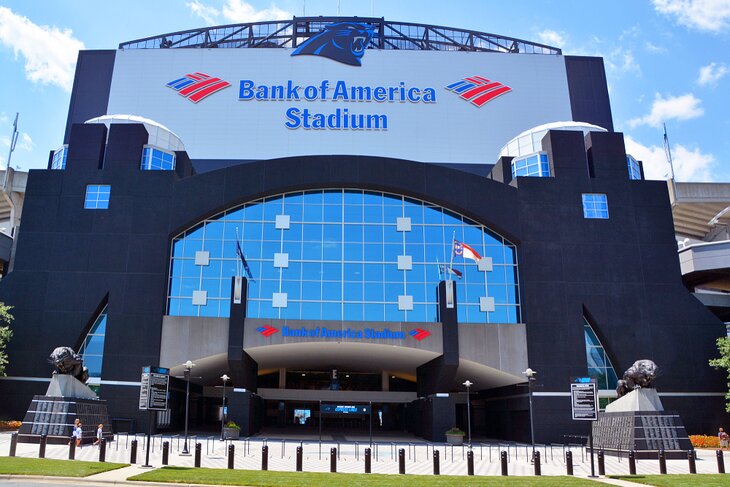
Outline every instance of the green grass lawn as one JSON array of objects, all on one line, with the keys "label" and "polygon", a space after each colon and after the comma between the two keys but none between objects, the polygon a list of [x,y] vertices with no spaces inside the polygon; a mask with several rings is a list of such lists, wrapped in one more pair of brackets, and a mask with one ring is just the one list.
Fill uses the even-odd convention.
[{"label": "green grass lawn", "polygon": [[570,477],[482,477],[448,476],[400,475],[332,473],[258,471],[176,467],[165,467],[132,477],[128,480],[201,484],[242,485],[253,487],[338,487],[411,486],[416,487],[501,486],[552,486],[556,487],[569,486],[596,486],[596,482]]},{"label": "green grass lawn", "polygon": [[691,475],[688,474],[684,475],[649,475],[627,476],[617,476],[611,475],[610,478],[625,480],[637,483],[660,487],[685,487],[700,486],[704,487],[721,486],[730,486],[730,475],[718,474],[699,474]]},{"label": "green grass lawn", "polygon": [[12,457],[0,457],[0,474],[11,475],[29,475],[52,476],[79,477],[84,477],[98,473],[113,470],[127,466],[126,464],[76,461]]}]

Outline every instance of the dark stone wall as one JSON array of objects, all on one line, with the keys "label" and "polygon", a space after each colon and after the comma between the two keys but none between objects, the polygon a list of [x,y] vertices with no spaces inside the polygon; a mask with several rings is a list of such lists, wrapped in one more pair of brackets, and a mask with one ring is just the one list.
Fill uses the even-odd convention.
[{"label": "dark stone wall", "polygon": [[571,108],[574,121],[591,123],[613,131],[612,116],[604,66],[603,59],[599,57],[564,56],[568,83]]},{"label": "dark stone wall", "polygon": [[[722,374],[707,367],[707,359],[715,354],[714,340],[725,333],[724,326],[682,286],[674,239],[672,219],[665,182],[628,181],[621,134],[591,134],[585,142],[580,132],[549,132],[543,144],[551,159],[552,178],[518,178],[509,185],[440,166],[386,158],[355,156],[296,157],[242,164],[193,176],[189,159],[179,156],[180,171],[139,171],[139,155],[146,136],[142,125],[113,125],[106,146],[104,125],[75,125],[72,130],[66,171],[30,170],[14,271],[0,282],[0,299],[15,307],[14,338],[9,347],[9,376],[48,377],[51,371],[45,360],[53,347],[77,343],[103,299],[108,299],[109,321],[105,344],[104,379],[110,381],[139,381],[141,366],[158,363],[162,317],[165,312],[171,238],[182,230],[226,208],[268,195],[297,190],[350,187],[386,191],[422,199],[457,211],[505,236],[518,246],[522,316],[527,328],[529,366],[538,371],[539,393],[566,393],[570,378],[587,374],[582,316],[589,316],[619,374],[638,358],[651,358],[664,370],[658,384],[659,392],[721,392],[726,388]],[[569,401],[564,397],[545,395],[535,397],[535,426],[537,442],[556,441],[583,428],[570,420]],[[687,419],[688,430],[726,422],[727,418],[714,400],[696,401],[693,396],[670,400]],[[44,384],[0,380],[0,390],[6,396],[1,412],[18,418],[34,394],[44,393]],[[141,417],[137,411],[137,388],[105,383],[100,394],[109,401],[111,417]],[[604,221],[583,219],[581,193],[606,193],[611,217]],[[83,210],[86,184],[110,184],[112,188],[109,210]],[[485,402],[486,429],[496,417],[508,417],[513,431],[523,426],[524,405],[500,409]],[[249,372],[254,366],[243,356],[236,358]],[[232,330],[243,317],[238,312]],[[451,353],[445,342],[446,360]]]},{"label": "dark stone wall", "polygon": [[116,51],[112,50],[95,50],[91,51],[80,51],[77,61],[64,139],[64,144],[69,143],[71,127],[75,124],[82,123],[89,119],[107,114],[107,110]]}]

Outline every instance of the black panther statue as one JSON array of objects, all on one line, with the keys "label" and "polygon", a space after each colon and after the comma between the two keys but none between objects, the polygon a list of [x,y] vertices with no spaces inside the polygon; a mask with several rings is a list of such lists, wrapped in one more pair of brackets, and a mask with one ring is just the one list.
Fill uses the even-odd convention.
[{"label": "black panther statue", "polygon": [[658,369],[657,365],[652,360],[644,359],[635,362],[623,375],[623,379],[618,381],[616,390],[619,398],[625,395],[634,389],[649,388],[653,388],[653,383],[657,377]]},{"label": "black panther statue", "polygon": [[293,52],[291,56],[302,55],[312,55],[325,57],[346,64],[354,66],[361,66],[361,59],[375,34],[374,28],[364,23],[350,22],[339,23],[326,25],[320,33],[307,40]]},{"label": "black panther statue", "polygon": [[70,347],[57,347],[51,354],[48,360],[55,368],[52,374],[64,374],[71,375],[84,384],[89,380],[89,373],[87,368],[83,366],[83,360],[81,356],[73,351]]}]

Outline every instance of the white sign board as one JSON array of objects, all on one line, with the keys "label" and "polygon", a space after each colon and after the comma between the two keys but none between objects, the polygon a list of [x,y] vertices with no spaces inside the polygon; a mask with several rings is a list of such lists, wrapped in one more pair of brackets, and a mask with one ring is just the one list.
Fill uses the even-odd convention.
[{"label": "white sign board", "polygon": [[[362,66],[350,66],[319,56],[291,56],[292,49],[134,49],[117,51],[107,110],[108,114],[135,114],[157,121],[178,135],[192,159],[244,159],[255,160],[306,155],[365,155],[391,157],[427,162],[494,163],[501,148],[520,132],[546,122],[572,120],[565,63],[563,56],[472,52],[368,50],[362,58]],[[207,90],[185,91],[193,83],[203,83]]]},{"label": "white sign board", "polygon": [[139,410],[167,410],[167,403],[169,383],[169,375],[163,373],[151,372],[149,368],[145,367],[141,376],[141,381],[139,405]]},{"label": "white sign board", "polygon": [[598,418],[598,412],[599,408],[597,390],[597,385],[595,381],[587,382],[571,383],[571,397],[572,419],[582,421],[596,421]]}]

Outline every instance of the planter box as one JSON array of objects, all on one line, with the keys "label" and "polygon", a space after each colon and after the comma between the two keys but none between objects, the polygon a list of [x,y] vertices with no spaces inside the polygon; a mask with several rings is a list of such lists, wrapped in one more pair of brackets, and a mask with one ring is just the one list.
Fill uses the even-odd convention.
[{"label": "planter box", "polygon": [[223,435],[224,439],[232,439],[234,440],[239,439],[240,434],[240,430],[236,428],[230,428],[224,427],[223,430]]},{"label": "planter box", "polygon": [[463,445],[464,435],[460,434],[446,434],[447,444],[456,445]]}]

